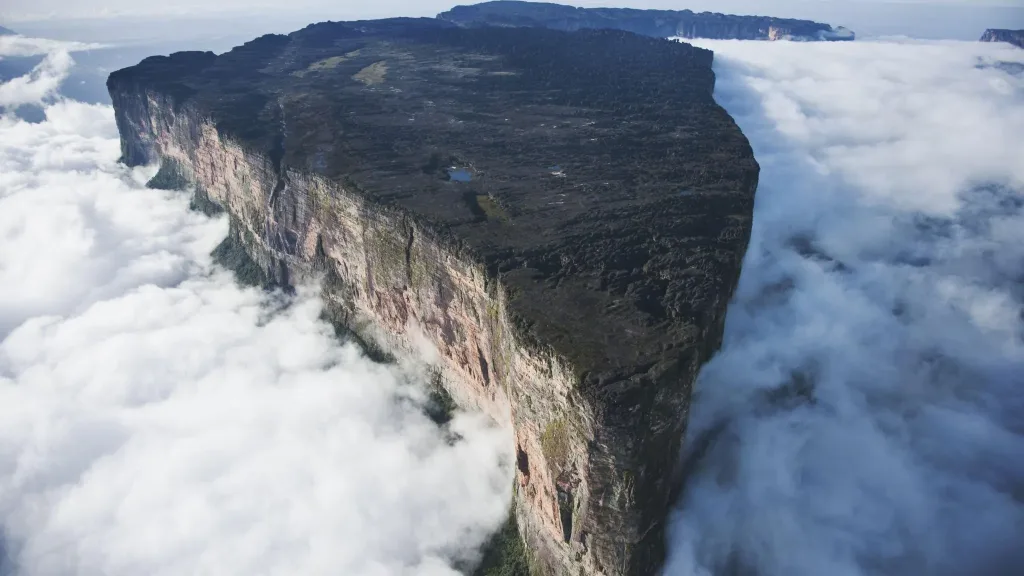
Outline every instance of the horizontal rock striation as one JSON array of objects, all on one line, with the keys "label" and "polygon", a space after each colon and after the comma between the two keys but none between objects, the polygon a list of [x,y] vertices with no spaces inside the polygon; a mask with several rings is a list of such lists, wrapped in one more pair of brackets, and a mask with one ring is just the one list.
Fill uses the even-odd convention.
[{"label": "horizontal rock striation", "polygon": [[985,42],[1006,42],[1024,49],[1024,30],[992,29],[987,29],[979,41]]},{"label": "horizontal rock striation", "polygon": [[515,430],[515,511],[534,574],[653,574],[662,559],[664,525],[694,377],[720,343],[726,307],[748,242],[758,167],[746,140],[728,114],[713,101],[712,53],[688,45],[619,31],[561,32],[534,28],[466,29],[435,19],[401,20],[315,24],[287,36],[267,35],[219,56],[195,51],[151,58],[111,75],[108,84],[121,137],[123,161],[130,165],[161,162],[160,181],[195,185],[195,204],[206,211],[227,210],[231,233],[225,253],[253,280],[286,285],[318,277],[332,317],[363,338],[398,354],[431,352],[450,392],[462,406],[477,407]]},{"label": "horizontal rock striation", "polygon": [[831,41],[855,40],[854,32],[841,27],[833,29],[830,25],[811,21],[760,16],[741,16],[707,12],[697,13],[687,10],[645,10],[618,8],[580,8],[558,4],[501,0],[466,6],[458,6],[439,15],[438,18],[465,26],[529,26],[571,31],[586,29],[618,29],[654,37],[710,38],[714,39]]}]

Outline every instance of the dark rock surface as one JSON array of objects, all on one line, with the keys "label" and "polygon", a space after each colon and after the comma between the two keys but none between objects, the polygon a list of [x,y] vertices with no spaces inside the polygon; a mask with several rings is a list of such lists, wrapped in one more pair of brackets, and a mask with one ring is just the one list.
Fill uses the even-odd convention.
[{"label": "dark rock surface", "polygon": [[979,41],[985,42],[1006,42],[1024,49],[1024,30],[992,29],[987,29]]},{"label": "dark rock surface", "polygon": [[696,13],[689,10],[644,10],[621,8],[580,8],[559,4],[501,0],[466,6],[459,6],[441,14],[437,18],[467,26],[531,26],[573,31],[583,29],[619,29],[654,37],[663,37],[759,40],[774,40],[785,39],[821,41],[854,39],[854,33],[842,27],[833,29],[830,25],[811,21],[760,16],[742,16],[708,12]]},{"label": "dark rock surface", "polygon": [[[359,24],[317,24],[291,36],[265,36],[219,57],[211,53],[185,53],[153,58],[111,75],[110,84],[141,83],[182,103],[189,99],[209,112],[221,132],[277,155],[280,163],[350,181],[378,202],[397,204],[449,230],[468,243],[494,273],[521,292],[515,306],[532,333],[597,375],[610,370],[622,375],[650,363],[672,345],[687,340],[693,323],[727,290],[737,265],[734,248],[749,222],[757,171],[749,145],[730,117],[713,100],[712,52],[668,41],[648,39],[617,31],[589,31],[575,36],[551,31],[456,29],[429,21],[400,20]],[[385,81],[374,87],[352,80],[362,69],[384,61]],[[444,168],[463,165],[477,176],[464,186],[447,180]],[[360,53],[321,72],[302,74],[314,63],[356,50]]]},{"label": "dark rock surface", "polygon": [[193,51],[152,58],[111,75],[108,82],[121,134],[123,161],[132,165],[173,159],[176,167],[160,178],[170,182],[183,175],[197,184],[197,196],[226,208],[232,220],[232,253],[259,277],[288,283],[307,272],[329,268],[325,299],[346,303],[348,317],[365,317],[396,333],[413,318],[425,328],[453,377],[471,380],[471,394],[494,415],[511,414],[518,450],[516,511],[534,572],[585,574],[654,574],[664,555],[664,525],[694,377],[720,343],[724,317],[748,242],[758,170],[749,144],[729,115],[713,101],[712,53],[689,45],[615,30],[558,31],[539,28],[465,28],[435,18],[315,24],[288,36],[266,35],[222,55]]}]

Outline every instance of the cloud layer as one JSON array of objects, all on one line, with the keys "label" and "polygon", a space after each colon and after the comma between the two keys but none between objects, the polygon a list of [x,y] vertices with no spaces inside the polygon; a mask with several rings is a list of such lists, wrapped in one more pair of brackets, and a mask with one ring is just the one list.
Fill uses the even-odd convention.
[{"label": "cloud layer", "polygon": [[716,51],[717,95],[751,140],[762,170],[752,241],[737,296],[730,309],[723,350],[700,376],[689,433],[691,475],[673,525],[667,574],[756,574],[760,576],[848,576],[874,574],[1013,574],[1024,564],[1024,277],[1024,50],[974,43],[757,44],[737,42],[703,42]]},{"label": "cloud layer", "polygon": [[[186,194],[145,189],[142,184],[153,170],[129,170],[115,163],[119,149],[111,108],[61,101],[45,105],[46,121],[30,125],[9,115],[0,118],[0,561],[0,574],[273,574],[448,575],[459,562],[473,559],[480,544],[504,519],[511,491],[510,438],[477,416],[460,413],[450,425],[458,440],[423,415],[425,391],[416,371],[371,363],[352,346],[337,343],[330,328],[318,320],[321,307],[312,287],[291,298],[237,287],[228,273],[214,266],[208,254],[226,234],[226,223],[189,212]],[[33,75],[40,81],[60,77],[61,71],[41,65]],[[37,103],[52,94],[52,88],[34,93]]]},{"label": "cloud layer", "polygon": [[0,85],[0,113],[9,108],[13,109],[25,104],[39,103],[56,92],[67,75],[73,63],[68,51],[60,50],[47,55],[28,75],[15,78]]},{"label": "cloud layer", "polygon": [[25,104],[41,104],[44,100],[54,97],[74,64],[69,53],[100,48],[104,45],[27,37],[20,35],[0,35],[0,61],[10,57],[18,58],[45,55],[44,59],[28,74],[0,83],[0,114]]},{"label": "cloud layer", "polygon": [[49,54],[60,51],[79,51],[102,48],[102,44],[55,40],[43,38],[37,38],[20,35],[5,35],[0,37],[0,59],[7,57],[22,57]]}]

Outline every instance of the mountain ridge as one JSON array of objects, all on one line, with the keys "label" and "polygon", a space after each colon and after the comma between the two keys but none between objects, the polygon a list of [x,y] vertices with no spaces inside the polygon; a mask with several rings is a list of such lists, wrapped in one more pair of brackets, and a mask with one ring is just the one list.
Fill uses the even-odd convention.
[{"label": "mountain ridge", "polygon": [[473,5],[456,6],[436,17],[463,26],[523,26],[544,27],[569,31],[584,29],[619,29],[654,37],[708,38],[714,39],[829,41],[847,41],[855,39],[855,34],[846,28],[805,20],[759,16],[743,16],[706,12],[620,8],[583,8],[560,4],[511,0],[499,0]]}]

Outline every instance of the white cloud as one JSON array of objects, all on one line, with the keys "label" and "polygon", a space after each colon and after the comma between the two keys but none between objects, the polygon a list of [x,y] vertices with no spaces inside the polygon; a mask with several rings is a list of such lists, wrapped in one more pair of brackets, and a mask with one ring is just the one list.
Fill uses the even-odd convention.
[{"label": "white cloud", "polygon": [[715,574],[726,568],[768,576],[900,574],[1013,574],[1024,560],[1024,371],[1024,87],[1024,50],[977,43],[874,43],[826,44],[701,42],[716,51],[717,99],[731,112],[751,140],[762,169],[752,240],[736,299],[730,308],[723,350],[701,374],[689,429],[690,449],[707,444],[673,523],[667,574]]},{"label": "white cloud", "polygon": [[74,63],[67,51],[58,51],[50,54],[27,75],[16,78],[0,85],[0,112],[7,107],[17,107],[24,104],[32,104],[39,103],[56,93]]},{"label": "white cloud", "polygon": [[103,45],[61,41],[17,35],[0,36],[0,61],[7,57],[21,57],[47,55],[28,75],[15,78],[0,84],[0,114],[7,108],[14,108],[26,104],[39,104],[54,97],[74,64],[69,53],[103,47]]},{"label": "white cloud", "polygon": [[337,344],[330,328],[318,320],[321,305],[310,287],[291,298],[237,287],[228,273],[213,266],[209,253],[226,234],[226,223],[188,212],[185,194],[148,190],[141,185],[153,170],[129,170],[115,163],[119,149],[111,108],[60,100],[46,106],[46,121],[31,125],[8,116],[0,119],[0,550],[0,574],[11,568],[24,575],[73,574],[272,574],[453,575],[453,561],[469,559],[507,511],[511,482],[510,437],[478,416],[460,413],[450,426],[463,438],[455,442],[422,414],[425,391],[414,371],[368,362],[353,346]]},{"label": "white cloud", "polygon": [[41,38],[36,38],[20,35],[2,35],[0,39],[0,60],[4,57],[20,57],[49,54],[61,51],[71,52],[102,48],[103,44],[64,41]]}]

